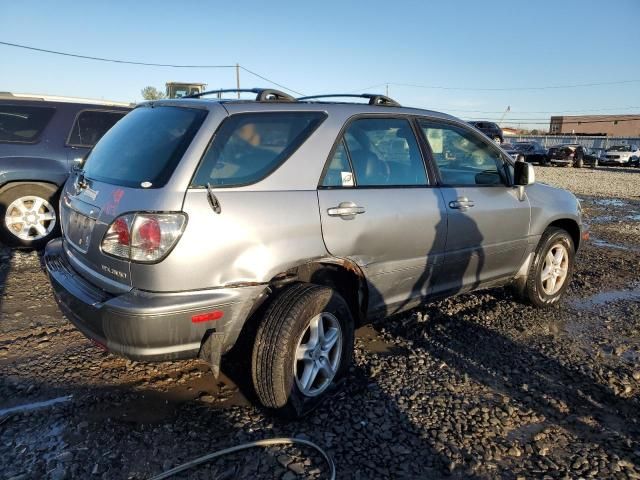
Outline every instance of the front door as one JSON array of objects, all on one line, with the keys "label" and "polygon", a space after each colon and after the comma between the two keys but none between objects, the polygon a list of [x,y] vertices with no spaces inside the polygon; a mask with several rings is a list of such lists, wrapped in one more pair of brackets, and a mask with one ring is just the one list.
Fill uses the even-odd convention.
[{"label": "front door", "polygon": [[369,310],[373,316],[391,314],[415,306],[430,293],[443,257],[446,234],[446,212],[440,191],[429,181],[422,156],[410,122],[404,118],[379,118],[360,118],[352,121],[335,148],[318,192],[318,196],[324,241],[329,252],[337,257],[348,258],[356,262],[366,275],[369,286]]},{"label": "front door", "polygon": [[454,293],[473,289],[491,282],[512,277],[517,271],[524,259],[530,222],[530,205],[526,196],[519,200],[516,188],[511,187],[504,156],[498,148],[468,128],[452,123],[421,120],[419,124],[428,142],[439,173],[447,213],[448,229],[443,274],[440,278],[439,287],[443,292]]}]

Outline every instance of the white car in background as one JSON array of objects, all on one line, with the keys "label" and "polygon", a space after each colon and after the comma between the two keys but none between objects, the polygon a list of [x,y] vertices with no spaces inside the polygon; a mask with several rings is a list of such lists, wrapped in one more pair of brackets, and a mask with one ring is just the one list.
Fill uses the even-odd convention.
[{"label": "white car in background", "polygon": [[605,153],[605,159],[603,163],[609,164],[624,165],[632,166],[631,165],[639,166],[640,148],[636,145],[633,144],[629,145],[614,145],[608,148]]}]

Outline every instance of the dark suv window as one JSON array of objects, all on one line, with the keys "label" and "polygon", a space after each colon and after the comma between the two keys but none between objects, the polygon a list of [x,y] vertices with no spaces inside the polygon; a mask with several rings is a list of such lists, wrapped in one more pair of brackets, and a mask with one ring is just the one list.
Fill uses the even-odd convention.
[{"label": "dark suv window", "polygon": [[149,187],[161,187],[167,182],[206,116],[206,110],[168,106],[136,108],[110,129],[96,145],[87,159],[84,173],[88,178],[129,187],[140,187],[143,182],[150,182]]},{"label": "dark suv window", "polygon": [[75,146],[93,147],[108,130],[127,113],[125,112],[115,112],[91,110],[87,110],[80,113],[77,117],[73,125],[67,144]]},{"label": "dark suv window", "polygon": [[45,128],[55,111],[55,108],[24,106],[0,105],[0,142],[35,143]]},{"label": "dark suv window", "polygon": [[271,112],[267,113],[258,113],[236,114],[225,120],[217,132],[198,169],[192,185],[201,187],[209,184],[220,187],[244,185],[254,183],[264,178],[282,164],[301,145],[327,116],[321,112]]},{"label": "dark suv window", "polygon": [[410,124],[406,119],[392,118],[365,118],[352,122],[334,153],[324,178],[323,186],[355,186],[351,174],[351,165],[355,173],[355,183],[359,186],[408,186],[427,185],[428,183],[423,160],[414,134]]}]

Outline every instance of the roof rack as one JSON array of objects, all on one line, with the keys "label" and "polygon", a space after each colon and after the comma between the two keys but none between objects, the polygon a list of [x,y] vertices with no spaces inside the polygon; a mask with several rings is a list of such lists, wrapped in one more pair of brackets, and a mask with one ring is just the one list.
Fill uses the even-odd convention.
[{"label": "roof rack", "polygon": [[331,94],[308,96],[300,97],[296,99],[299,101],[313,100],[317,99],[341,97],[342,98],[364,98],[369,99],[368,105],[387,106],[393,106],[397,107],[401,106],[398,102],[384,95],[376,94],[370,94],[364,93],[362,94]]},{"label": "roof rack", "polygon": [[229,93],[255,93],[256,95],[255,101],[262,102],[296,102],[295,98],[279,90],[271,89],[251,88],[253,89],[223,89],[206,91],[185,96],[180,98],[198,98],[205,95]]}]

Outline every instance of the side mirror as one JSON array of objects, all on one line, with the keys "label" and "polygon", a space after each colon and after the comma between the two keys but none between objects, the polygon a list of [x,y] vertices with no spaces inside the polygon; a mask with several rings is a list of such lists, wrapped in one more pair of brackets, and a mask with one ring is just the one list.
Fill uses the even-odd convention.
[{"label": "side mirror", "polygon": [[533,166],[529,163],[521,161],[514,162],[514,185],[519,186],[526,186],[535,183],[535,175]]}]

